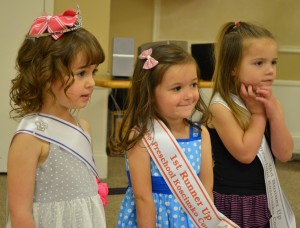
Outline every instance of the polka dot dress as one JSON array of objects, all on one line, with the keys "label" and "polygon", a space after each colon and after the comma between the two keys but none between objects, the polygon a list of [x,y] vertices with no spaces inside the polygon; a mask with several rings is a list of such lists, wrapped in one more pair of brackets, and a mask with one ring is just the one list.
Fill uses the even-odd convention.
[{"label": "polka dot dress", "polygon": [[42,165],[37,168],[36,177],[35,193],[34,197],[33,212],[34,217],[37,227],[62,227],[66,228],[71,227],[73,228],[78,227],[105,227],[105,216],[102,202],[97,192],[97,186],[95,177],[85,164],[77,158],[75,156],[54,144],[50,144],[50,152],[48,158]]},{"label": "polka dot dress", "polygon": [[[160,227],[164,228],[168,227],[177,228],[192,227],[196,227],[188,216],[184,211],[177,200],[175,196],[171,193],[162,193],[154,192],[152,193],[156,208],[156,227]],[[197,174],[199,174],[200,170],[201,158],[201,133],[196,132],[192,132],[193,128],[191,128],[191,137],[188,139],[176,139]],[[125,227],[127,228],[134,227],[138,227],[137,225],[136,218],[135,201],[133,193],[132,188],[129,186],[126,192],[119,211],[117,224],[117,228]],[[158,169],[151,158],[151,163],[152,185],[154,189],[153,183],[156,178],[162,177]],[[128,172],[129,170],[128,161],[126,158],[126,168]]]}]

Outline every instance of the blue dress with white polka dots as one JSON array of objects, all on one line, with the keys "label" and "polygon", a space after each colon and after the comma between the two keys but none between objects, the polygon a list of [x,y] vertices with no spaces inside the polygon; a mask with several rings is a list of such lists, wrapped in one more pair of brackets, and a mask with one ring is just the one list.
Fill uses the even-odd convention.
[{"label": "blue dress with white polka dots", "polygon": [[[160,227],[164,228],[171,227],[177,228],[192,227],[196,227],[192,221],[189,217],[184,211],[174,195],[171,192],[158,169],[153,160],[151,158],[152,191],[152,193],[156,208],[156,227]],[[191,126],[190,131],[190,137],[187,139],[176,139],[182,150],[185,154],[196,173],[199,174],[200,170],[201,158],[201,132],[197,129]],[[130,178],[129,171],[128,161],[126,158],[126,168],[129,179],[129,186],[126,192],[119,211],[118,217],[117,228],[126,227],[137,227],[136,216],[135,201],[132,189],[130,182]]]}]

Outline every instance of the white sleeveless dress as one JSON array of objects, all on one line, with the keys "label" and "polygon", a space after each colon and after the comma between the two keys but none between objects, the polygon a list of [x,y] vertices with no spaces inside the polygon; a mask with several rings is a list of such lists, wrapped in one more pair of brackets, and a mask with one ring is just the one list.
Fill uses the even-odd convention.
[{"label": "white sleeveless dress", "polygon": [[[95,177],[85,164],[73,155],[58,146],[54,144],[50,143],[50,151],[47,160],[41,165],[37,169],[36,175],[35,190],[33,202],[33,214],[36,225],[37,228],[99,228],[106,227],[105,214],[102,202],[98,194],[98,190]],[[11,228],[10,220],[8,217],[6,228]]]}]

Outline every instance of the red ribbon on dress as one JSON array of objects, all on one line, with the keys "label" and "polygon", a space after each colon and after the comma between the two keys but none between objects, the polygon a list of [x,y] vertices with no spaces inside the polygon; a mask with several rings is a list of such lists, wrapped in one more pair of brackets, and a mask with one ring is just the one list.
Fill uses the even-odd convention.
[{"label": "red ribbon on dress", "polygon": [[77,12],[73,9],[69,9],[60,14],[53,16],[46,14],[43,15],[39,17],[35,20],[31,26],[29,33],[29,35],[36,35],[43,34],[47,29],[47,32],[51,34],[52,37],[56,40],[63,35],[65,29],[67,29],[74,26],[74,25],[78,18],[78,16]]},{"label": "red ribbon on dress", "polygon": [[108,187],[106,183],[101,183],[98,177],[96,177],[98,188],[98,193],[104,206],[108,203],[107,197],[109,190],[108,192]]}]

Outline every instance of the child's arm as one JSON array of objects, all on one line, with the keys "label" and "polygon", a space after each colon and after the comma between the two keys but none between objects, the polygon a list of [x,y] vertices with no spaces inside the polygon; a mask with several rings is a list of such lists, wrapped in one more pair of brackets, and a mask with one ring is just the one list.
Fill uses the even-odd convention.
[{"label": "child's arm", "polygon": [[202,154],[202,161],[200,165],[200,179],[205,188],[212,200],[213,200],[213,166],[211,148],[211,142],[209,133],[207,129],[207,128],[202,125],[202,148],[201,146]]},{"label": "child's arm", "polygon": [[235,118],[230,110],[223,105],[217,103],[210,106],[210,110],[212,114],[212,120],[211,124],[217,131],[222,141],[227,149],[235,159],[242,163],[248,164],[252,162],[255,158],[261,143],[264,134],[266,123],[266,117],[263,106],[261,102],[256,100],[256,96],[252,90],[250,85],[247,89],[243,84],[241,87],[241,95],[247,107],[251,114],[248,128],[244,131],[239,124]]},{"label": "child's arm", "polygon": [[279,101],[276,100],[272,93],[272,88],[269,86],[263,86],[256,90],[258,95],[257,99],[263,103],[265,107],[267,117],[269,121],[270,125],[271,143],[272,151],[277,159],[283,162],[287,161],[291,158],[293,150],[294,144],[292,137],[285,123],[283,111],[280,105]]},{"label": "child's arm", "polygon": [[156,224],[156,214],[154,202],[152,195],[151,173],[150,160],[150,155],[145,147],[142,142],[138,142],[135,146],[128,151],[127,154],[129,165],[130,174],[133,191],[136,203],[137,221],[139,228],[155,228]]},{"label": "child's arm", "polygon": [[42,149],[42,141],[33,136],[28,134],[24,134],[20,133],[15,136],[9,150],[8,157],[8,170],[7,174],[8,180],[8,204],[11,221],[13,227],[35,227],[35,223],[34,221],[32,212],[33,208],[33,198],[35,183],[36,168],[38,164],[41,155]]}]

